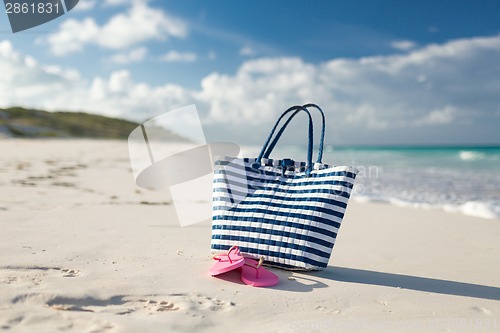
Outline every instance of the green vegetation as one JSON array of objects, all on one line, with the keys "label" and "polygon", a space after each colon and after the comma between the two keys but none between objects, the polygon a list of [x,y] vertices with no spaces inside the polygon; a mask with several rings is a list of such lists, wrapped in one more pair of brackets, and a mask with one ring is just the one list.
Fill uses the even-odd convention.
[{"label": "green vegetation", "polygon": [[[52,138],[87,138],[126,139],[132,130],[140,124],[131,121],[120,119],[111,118],[103,116],[78,112],[51,112],[21,108],[22,107],[11,107],[13,108],[0,109],[0,136],[28,138],[39,138],[43,137]],[[170,137],[175,138],[175,134],[162,130]]]}]

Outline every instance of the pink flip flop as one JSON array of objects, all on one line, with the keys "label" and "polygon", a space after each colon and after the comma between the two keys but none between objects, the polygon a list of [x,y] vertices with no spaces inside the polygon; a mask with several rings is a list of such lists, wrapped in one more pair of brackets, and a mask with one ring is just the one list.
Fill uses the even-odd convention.
[{"label": "pink flip flop", "polygon": [[259,262],[249,258],[245,258],[245,264],[241,268],[241,281],[248,285],[256,287],[268,287],[276,285],[279,283],[279,277],[273,273],[261,266],[265,258],[261,258]]},{"label": "pink flip flop", "polygon": [[209,274],[213,276],[228,272],[244,265],[245,263],[245,259],[240,253],[238,246],[232,246],[227,252],[226,254],[214,255],[213,258],[216,261],[209,271]]}]

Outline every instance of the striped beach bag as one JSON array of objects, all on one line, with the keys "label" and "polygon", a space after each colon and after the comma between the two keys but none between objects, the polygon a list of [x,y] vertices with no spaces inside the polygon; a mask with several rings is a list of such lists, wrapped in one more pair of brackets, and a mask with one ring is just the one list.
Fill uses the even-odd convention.
[{"label": "striped beach bag", "polygon": [[[308,270],[319,270],[327,266],[347,205],[353,185],[357,170],[349,166],[332,166],[322,163],[322,158],[325,128],[325,119],[323,111],[317,105],[309,104],[302,106],[294,106],[284,112],[274,126],[258,157],[250,158],[223,158],[215,162],[213,185],[213,211],[211,249],[215,253],[225,251],[234,245],[238,246],[243,255],[254,258],[263,258],[268,265],[289,269]],[[309,120],[308,133],[307,162],[297,162],[291,159],[276,160],[268,158],[290,121],[298,112],[305,112]],[[317,162],[312,164],[313,138],[313,121],[309,109],[314,107],[321,112],[323,124],[320,139]],[[279,124],[288,113],[290,115],[271,142]]]}]

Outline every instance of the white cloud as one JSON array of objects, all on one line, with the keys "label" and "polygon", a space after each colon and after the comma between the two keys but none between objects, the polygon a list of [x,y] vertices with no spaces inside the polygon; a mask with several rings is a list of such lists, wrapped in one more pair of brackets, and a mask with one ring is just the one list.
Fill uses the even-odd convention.
[{"label": "white cloud", "polygon": [[[403,54],[369,57],[358,59],[335,59],[319,64],[308,63],[299,58],[262,58],[245,61],[234,74],[211,73],[202,79],[200,89],[191,90],[169,83],[156,86],[136,81],[128,71],[117,71],[106,77],[96,77],[87,81],[76,71],[39,65],[35,59],[24,56],[15,50],[10,42],[0,42],[0,105],[22,105],[50,109],[85,110],[142,120],[156,114],[161,110],[170,110],[194,103],[205,116],[206,132],[224,133],[223,139],[242,139],[254,138],[254,142],[261,142],[278,114],[291,105],[316,102],[327,112],[330,142],[390,142],[394,143],[431,142],[443,139],[464,143],[463,133],[490,142],[498,142],[498,114],[500,79],[500,35],[457,40],[418,48]],[[297,121],[291,124],[292,133],[297,133],[296,140],[303,140]]]},{"label": "white cloud", "polygon": [[14,51],[13,46],[11,42],[7,40],[5,40],[0,42],[0,56],[6,59],[16,58],[18,56],[17,52]]},{"label": "white cloud", "polygon": [[160,57],[160,60],[166,62],[192,62],[196,61],[197,57],[198,56],[194,53],[190,52],[180,52],[173,50]]},{"label": "white cloud", "polygon": [[112,49],[124,49],[151,40],[165,40],[170,37],[183,38],[187,36],[187,25],[183,20],[169,16],[161,10],[149,7],[146,2],[140,1],[133,1],[131,6],[126,12],[118,14],[110,18],[108,22],[101,26],[97,24],[93,18],[86,18],[82,20],[68,19],[61,24],[59,30],[45,38],[37,40],[40,42],[48,44],[52,52],[56,55],[61,56],[82,50],[85,45],[92,44],[96,44],[103,48]]},{"label": "white cloud", "polygon": [[241,56],[252,56],[256,55],[256,53],[251,47],[247,46],[246,46],[242,48],[241,48],[239,52]]},{"label": "white cloud", "polygon": [[246,61],[234,75],[212,74],[203,79],[201,91],[194,93],[199,104],[204,102],[213,122],[228,123],[227,128],[243,123],[249,126],[270,122],[287,106],[309,102],[315,102],[324,107],[330,114],[332,131],[336,141],[347,140],[369,142],[376,140],[389,142],[401,134],[401,141],[419,138],[424,140],[441,140],[440,125],[446,125],[449,130],[443,136],[452,135],[457,128],[473,130],[492,121],[500,103],[500,36],[454,40],[440,45],[435,44],[413,49],[406,53],[384,56],[375,56],[358,59],[335,59],[316,65],[307,63],[299,58],[264,58]]},{"label": "white cloud", "polygon": [[398,50],[407,51],[416,47],[418,45],[414,42],[409,40],[397,40],[392,42],[391,43],[391,47]]},{"label": "white cloud", "polygon": [[127,52],[123,52],[115,54],[110,60],[115,63],[122,64],[126,64],[140,62],[144,59],[148,52],[148,49],[144,47],[140,47],[131,50]]},{"label": "white cloud", "polygon": [[355,108],[349,113],[345,116],[346,123],[356,125],[360,123],[365,124],[366,128],[371,129],[377,130],[381,130],[389,127],[391,123],[384,119],[382,119],[377,115],[377,111],[374,107],[369,104],[364,103],[360,105]]},{"label": "white cloud", "polygon": [[75,19],[68,19],[61,24],[59,32],[52,34],[47,37],[46,42],[48,43],[53,54],[60,56],[75,52],[82,50],[83,46],[86,44],[95,42],[99,37],[100,29],[93,18],[86,18],[80,21]]},{"label": "white cloud", "polygon": [[48,110],[61,110],[78,111],[85,110],[113,116],[117,116],[135,119],[143,119],[156,113],[161,110],[186,106],[189,102],[189,91],[172,84],[153,86],[143,83],[134,81],[128,71],[124,70],[114,72],[108,77],[96,77],[89,81],[81,77],[80,73],[72,69],[67,69],[52,65],[39,65],[30,57],[24,56],[15,50],[10,41],[1,41],[0,46],[0,71],[2,75],[0,79],[0,108],[15,105],[40,108]]},{"label": "white cloud", "polygon": [[81,0],[77,3],[79,4],[73,9],[76,11],[86,11],[90,10],[94,8],[96,4],[96,0]]},{"label": "white cloud", "polygon": [[448,105],[443,108],[434,110],[429,113],[421,119],[414,122],[418,125],[439,125],[451,123],[454,119],[458,113],[456,108],[450,105]]},{"label": "white cloud", "polygon": [[72,88],[73,84],[81,81],[81,77],[77,70],[71,69],[65,69],[58,66],[47,66],[39,65],[36,60],[29,56],[25,56],[16,51],[13,47],[10,41],[2,41],[0,44],[0,71],[2,74],[0,81],[0,102],[1,106],[16,105],[38,106],[43,107],[49,101],[51,97],[57,98],[58,95],[65,95],[65,91]]},{"label": "white cloud", "polygon": [[[41,68],[46,74],[53,75],[56,77],[62,78],[68,80],[78,80],[81,78],[80,74],[77,70],[70,68],[66,68],[66,69],[56,65],[46,65],[41,67]],[[26,62],[25,61],[26,66],[32,68],[36,68],[37,64],[34,63],[30,64]],[[27,56],[26,59],[28,58]]]},{"label": "white cloud", "polygon": [[121,49],[148,40],[165,40],[170,36],[180,38],[184,38],[187,33],[187,26],[182,20],[168,16],[161,10],[151,8],[144,4],[139,3],[135,3],[126,14],[119,14],[113,17],[102,27],[99,42],[102,47]]},{"label": "white cloud", "polygon": [[204,78],[201,83],[203,89],[195,94],[198,101],[205,103],[210,111],[210,117],[214,122],[229,123],[244,122],[250,124],[258,124],[272,120],[277,112],[289,105],[299,103],[308,98],[312,88],[317,91],[319,97],[323,89],[314,85],[317,75],[317,68],[313,65],[305,63],[297,58],[265,58],[245,62],[234,76],[213,73]]}]

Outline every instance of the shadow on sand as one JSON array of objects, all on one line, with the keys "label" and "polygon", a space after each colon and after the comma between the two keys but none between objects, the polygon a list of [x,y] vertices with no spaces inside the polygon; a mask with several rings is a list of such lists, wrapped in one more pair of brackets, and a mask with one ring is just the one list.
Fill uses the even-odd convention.
[{"label": "shadow on sand", "polygon": [[320,272],[312,272],[306,274],[319,278],[345,282],[373,285],[392,287],[443,294],[470,297],[496,300],[500,300],[500,288],[496,287],[469,283],[406,275],[390,273],[386,273],[360,269],[341,267],[333,267],[331,266]]},{"label": "shadow on sand", "polygon": [[[278,285],[270,288],[277,290],[299,292],[310,292],[314,290],[329,287],[325,280],[391,287],[434,293],[478,298],[496,300],[500,300],[500,288],[496,287],[469,283],[414,276],[365,270],[345,267],[335,267],[329,266],[324,271],[304,272],[298,272],[292,276],[293,272],[270,268],[273,272],[279,276],[280,282]],[[240,273],[236,270],[228,273],[216,277],[229,282],[243,284],[239,277]]]}]

